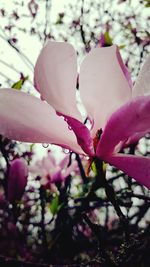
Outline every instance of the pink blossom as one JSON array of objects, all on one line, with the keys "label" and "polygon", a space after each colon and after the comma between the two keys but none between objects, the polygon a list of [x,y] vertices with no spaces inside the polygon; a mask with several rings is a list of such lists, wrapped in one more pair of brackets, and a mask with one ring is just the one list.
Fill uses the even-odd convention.
[{"label": "pink blossom", "polygon": [[65,155],[65,157],[57,162],[55,157],[50,151],[47,156],[43,157],[41,160],[37,160],[33,166],[32,164],[29,168],[29,170],[30,172],[40,176],[41,178],[41,184],[44,186],[48,187],[50,186],[51,188],[51,184],[58,182],[64,182],[67,177],[73,172],[75,172],[78,170],[77,163],[78,162],[74,161],[68,167],[69,161],[69,155]]},{"label": "pink blossom", "polygon": [[134,155],[127,155],[120,152],[122,148],[136,142],[147,133],[150,131],[150,56],[146,61],[138,76],[136,83],[132,86],[130,75],[122,60],[117,47],[115,45],[103,48],[98,47],[89,52],[83,61],[80,68],[79,85],[80,95],[88,116],[93,123],[93,127],[89,129],[83,124],[81,116],[77,108],[76,101],[77,61],[77,56],[73,48],[69,43],[49,42],[42,50],[37,60],[34,75],[35,86],[41,95],[42,100],[30,95],[16,90],[8,89],[0,89],[0,133],[8,138],[26,142],[39,143],[50,143],[55,144],[81,154],[86,154],[91,157],[96,157],[116,167],[135,179],[140,183],[150,188],[150,158]]},{"label": "pink blossom", "polygon": [[27,183],[28,169],[27,165],[24,159],[23,158],[19,158],[12,161],[10,167],[8,177],[8,188],[7,197],[8,201],[13,203],[14,201],[19,200],[20,200],[23,194]]}]

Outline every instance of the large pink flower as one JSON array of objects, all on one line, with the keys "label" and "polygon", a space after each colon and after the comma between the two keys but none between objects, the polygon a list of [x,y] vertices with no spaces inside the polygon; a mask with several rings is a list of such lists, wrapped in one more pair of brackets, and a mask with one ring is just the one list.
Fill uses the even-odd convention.
[{"label": "large pink flower", "polygon": [[35,86],[41,95],[41,100],[35,97],[16,90],[8,89],[0,89],[0,133],[8,138],[26,142],[51,143],[59,145],[81,154],[86,154],[91,157],[95,156],[107,162],[116,167],[135,179],[140,183],[150,188],[150,159],[145,157],[130,155],[119,153],[122,148],[137,141],[150,131],[150,56],[147,60],[140,72],[137,81],[133,87],[131,81],[129,73],[123,63],[116,45],[110,47],[93,49],[85,58],[81,65],[80,71],[79,82],[80,95],[88,116],[94,124],[90,131],[83,123],[81,116],[77,108],[76,103],[77,61],[75,51],[71,45],[67,43],[49,42],[42,50],[37,61],[34,74]]}]

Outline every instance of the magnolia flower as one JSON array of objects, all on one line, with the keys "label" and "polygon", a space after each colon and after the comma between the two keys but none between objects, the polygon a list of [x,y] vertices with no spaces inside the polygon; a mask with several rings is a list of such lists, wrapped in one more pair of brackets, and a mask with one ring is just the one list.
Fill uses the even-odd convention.
[{"label": "magnolia flower", "polygon": [[26,163],[24,159],[22,158],[18,158],[20,159],[16,159],[11,162],[8,175],[8,188],[7,197],[8,201],[12,203],[17,200],[20,200],[24,192],[27,182],[28,172],[28,168]]},{"label": "magnolia flower", "polygon": [[76,104],[76,83],[78,75],[77,70],[77,57],[73,48],[69,43],[49,42],[42,50],[37,60],[34,75],[35,86],[41,95],[42,100],[30,95],[16,90],[8,89],[0,89],[0,134],[12,139],[26,142],[39,143],[52,143],[76,152],[80,154],[86,154],[90,157],[96,157],[116,167],[135,179],[140,183],[150,188],[150,158],[134,155],[127,155],[119,152],[125,147],[136,142],[147,133],[150,131],[150,56],[141,70],[134,86],[132,86],[130,75],[123,63],[117,47],[114,45],[110,47],[93,49],[85,58],[82,63],[80,68],[79,83],[80,96],[83,104],[92,123],[91,129],[88,129],[84,124]]},{"label": "magnolia flower", "polygon": [[75,161],[73,161],[71,165],[68,166],[69,162],[69,155],[66,155],[61,161],[60,159],[58,163],[56,160],[56,159],[53,154],[49,152],[47,156],[43,157],[41,160],[37,160],[33,166],[32,164],[29,168],[29,170],[30,172],[40,176],[41,177],[41,181],[40,181],[43,186],[50,186],[51,188],[51,184],[58,182],[64,182],[67,177],[74,171],[78,171],[77,162]]}]

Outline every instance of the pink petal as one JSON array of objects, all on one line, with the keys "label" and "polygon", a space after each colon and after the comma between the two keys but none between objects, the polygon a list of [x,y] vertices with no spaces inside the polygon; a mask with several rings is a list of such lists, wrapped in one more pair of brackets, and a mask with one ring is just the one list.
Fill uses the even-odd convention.
[{"label": "pink petal", "polygon": [[46,174],[47,176],[47,173],[45,169],[44,170],[42,163],[41,165],[41,161],[36,161],[34,165],[28,166],[28,168],[29,172],[30,172],[41,177],[45,176]]},{"label": "pink petal", "polygon": [[54,110],[46,103],[33,96],[16,90],[8,89],[0,89],[0,134],[12,139],[25,142],[40,143],[48,143],[57,144],[61,146],[72,150],[80,153],[83,152],[77,144],[75,136],[73,132],[69,130],[67,124],[61,117],[57,116]]},{"label": "pink petal", "polygon": [[128,69],[123,62],[121,55],[119,51],[118,47],[116,47],[116,53],[118,60],[118,61],[123,72],[125,77],[126,77],[127,80],[130,87],[131,89],[133,85],[132,82],[131,76],[128,70]]},{"label": "pink petal", "polygon": [[102,156],[111,153],[115,150],[117,152],[125,145],[137,141],[147,133],[150,131],[150,96],[145,97],[140,96],[142,97],[138,97],[127,103],[115,112],[112,115],[109,119],[107,123],[97,147],[97,151],[96,152],[98,156]]},{"label": "pink petal", "polygon": [[90,156],[93,156],[94,154],[93,141],[91,137],[90,132],[86,126],[84,124],[77,120],[73,118],[68,116],[64,116],[71,130],[75,133],[77,140],[78,144],[80,145],[84,152]]},{"label": "pink petal", "polygon": [[59,170],[53,173],[50,173],[50,183],[52,183],[61,182],[63,179],[61,174],[61,170],[59,168]]},{"label": "pink petal", "polygon": [[129,100],[131,96],[131,90],[129,86],[128,82],[122,70],[122,62],[120,66],[120,58],[118,62],[118,54],[116,45],[111,47],[99,48],[93,49],[86,57],[81,66],[80,77],[80,81],[79,82],[80,86],[81,98],[90,117],[94,118],[94,135],[98,129],[103,128],[105,124],[108,117],[118,108]]},{"label": "pink petal", "polygon": [[49,174],[50,171],[56,168],[56,165],[54,164],[53,163],[48,156],[47,156],[43,157],[43,158],[41,162],[42,162],[42,167],[45,171],[46,174]]},{"label": "pink petal", "polygon": [[67,168],[67,167],[69,163],[69,159],[70,161],[69,156],[70,155],[66,155],[60,162],[58,165],[59,165],[59,166],[62,170]]},{"label": "pink petal", "polygon": [[149,55],[145,62],[139,73],[138,77],[135,84],[133,88],[133,96],[146,95],[150,95],[150,57]]},{"label": "pink petal", "polygon": [[139,183],[145,186],[150,189],[150,158],[143,157],[131,155],[118,154],[110,156],[104,158],[110,164],[116,167],[117,167],[117,169],[121,170],[133,178]]},{"label": "pink petal", "polygon": [[53,152],[49,151],[47,157],[53,166],[56,166],[57,165],[56,160],[54,156]]},{"label": "pink petal", "polygon": [[70,116],[80,119],[80,115],[77,109],[76,104],[76,93],[77,71],[77,57],[74,49],[71,44],[59,42],[54,42],[48,41],[47,45],[43,48],[37,60],[36,67],[35,65],[34,80],[36,89],[41,93],[42,99],[44,99],[57,111]]}]

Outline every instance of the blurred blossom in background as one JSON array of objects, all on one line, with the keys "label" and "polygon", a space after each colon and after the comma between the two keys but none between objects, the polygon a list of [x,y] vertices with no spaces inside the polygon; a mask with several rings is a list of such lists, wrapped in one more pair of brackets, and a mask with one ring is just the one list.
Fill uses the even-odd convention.
[{"label": "blurred blossom in background", "polygon": [[[48,39],[59,41],[67,41],[73,44],[78,53],[78,60],[81,61],[86,52],[97,45],[104,46],[108,46],[114,43],[120,47],[123,58],[131,72],[133,80],[134,81],[139,71],[141,65],[146,56],[150,51],[149,17],[148,1],[140,1],[136,0],[132,1],[125,1],[113,0],[110,5],[109,1],[94,1],[90,0],[80,1],[63,0],[39,1],[34,0],[28,1],[17,1],[1,1],[0,6],[0,37],[1,41],[0,54],[0,68],[1,86],[6,87],[11,86],[21,79],[26,81],[22,85],[22,91],[29,92],[32,94],[39,96],[38,92],[33,88],[33,73],[35,63],[41,49]],[[42,146],[34,145],[43,156],[46,150]],[[55,149],[54,145],[52,149]],[[23,143],[22,150],[24,145]]]}]

